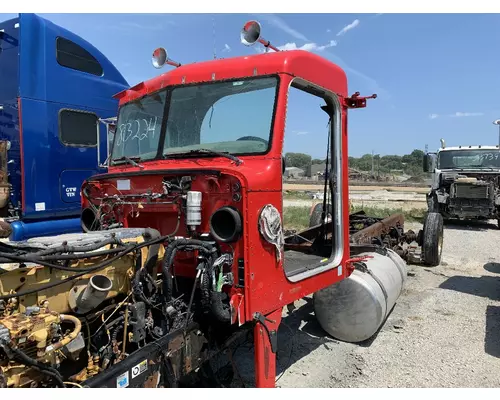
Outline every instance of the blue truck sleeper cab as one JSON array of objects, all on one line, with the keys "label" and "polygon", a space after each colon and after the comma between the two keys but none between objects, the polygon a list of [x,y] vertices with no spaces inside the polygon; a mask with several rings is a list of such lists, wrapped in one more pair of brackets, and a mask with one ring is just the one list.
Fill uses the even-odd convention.
[{"label": "blue truck sleeper cab", "polygon": [[102,162],[107,158],[108,148],[105,125],[99,123],[99,119],[117,115],[118,102],[112,96],[129,86],[124,78],[105,56],[89,43],[78,36],[34,14],[20,14],[18,18],[0,22],[0,216],[11,223],[12,231],[10,239],[16,241],[38,236],[43,236],[81,231],[80,218],[80,186],[87,177],[104,171],[98,164],[98,159]]}]

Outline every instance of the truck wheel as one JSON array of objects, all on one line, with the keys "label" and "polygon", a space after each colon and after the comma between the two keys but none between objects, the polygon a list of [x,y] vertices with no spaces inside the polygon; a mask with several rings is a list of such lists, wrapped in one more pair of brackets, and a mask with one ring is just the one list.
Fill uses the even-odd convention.
[{"label": "truck wheel", "polygon": [[443,217],[438,213],[431,212],[426,215],[423,228],[422,247],[422,257],[424,264],[431,266],[436,266],[440,264],[442,252],[443,238]]},{"label": "truck wheel", "polygon": [[[317,203],[312,209],[310,217],[309,227],[317,226],[321,224],[321,216],[323,208],[323,203]],[[327,218],[331,218],[332,216],[332,208],[331,204],[327,203]]]}]

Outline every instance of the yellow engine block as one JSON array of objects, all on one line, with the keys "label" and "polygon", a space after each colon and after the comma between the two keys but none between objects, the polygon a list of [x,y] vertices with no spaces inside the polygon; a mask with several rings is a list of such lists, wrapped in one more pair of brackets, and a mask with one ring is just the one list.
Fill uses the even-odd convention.
[{"label": "yellow engine block", "polygon": [[[99,310],[99,306],[107,301],[108,307],[113,305],[114,298],[120,295],[127,296],[132,290],[131,280],[137,267],[142,268],[148,256],[148,246],[114,259],[107,267],[71,279],[77,273],[43,266],[34,263],[18,264],[0,264],[0,297],[14,296],[0,301],[0,387],[28,387],[36,385],[42,374],[22,361],[23,355],[46,365],[57,367],[63,359],[72,358],[77,359],[85,345],[81,319],[87,312]],[[93,257],[90,251],[87,257],[64,264],[64,266],[79,269],[90,268],[113,258],[115,254]],[[10,351],[17,351],[17,357],[2,357],[2,343],[7,343]],[[122,239],[122,243],[144,243],[144,236]],[[164,247],[158,246],[158,260],[163,256]],[[106,245],[98,250],[109,250],[112,245]],[[62,282],[49,288],[43,287],[55,282]],[[142,264],[138,265],[139,256]],[[27,294],[19,296],[22,292]]]}]

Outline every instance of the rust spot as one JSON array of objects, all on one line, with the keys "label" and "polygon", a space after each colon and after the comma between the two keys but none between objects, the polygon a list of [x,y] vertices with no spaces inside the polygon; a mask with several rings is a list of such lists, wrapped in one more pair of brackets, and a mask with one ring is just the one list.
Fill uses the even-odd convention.
[{"label": "rust spot", "polygon": [[154,373],[149,377],[148,377],[144,384],[144,387],[147,388],[156,388],[157,383],[159,378],[159,373],[158,371]]},{"label": "rust spot", "polygon": [[295,287],[289,290],[290,295],[291,294],[294,294],[300,291],[301,290],[301,286],[296,286],[298,287]]},{"label": "rust spot", "polygon": [[269,376],[269,348],[270,347],[266,346],[264,348],[264,368],[265,378],[267,379]]},{"label": "rust spot", "polygon": [[169,351],[173,351],[174,352],[181,348],[184,344],[184,339],[181,334],[180,336],[176,336],[175,338],[171,340],[168,347]]},{"label": "rust spot", "polygon": [[186,356],[185,361],[185,372],[188,373],[191,371],[192,367],[191,362],[191,358],[190,356]]}]

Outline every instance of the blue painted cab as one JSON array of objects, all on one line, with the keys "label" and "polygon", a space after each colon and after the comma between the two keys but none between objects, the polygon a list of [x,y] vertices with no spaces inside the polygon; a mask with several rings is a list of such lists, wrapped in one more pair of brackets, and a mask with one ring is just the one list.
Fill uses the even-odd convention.
[{"label": "blue painted cab", "polygon": [[115,117],[119,103],[111,97],[129,86],[127,82],[110,61],[92,45],[73,33],[34,14],[19,14],[18,18],[0,22],[0,146],[3,141],[8,149],[5,156],[8,161],[6,165],[10,191],[8,204],[0,208],[0,216],[11,222],[12,230],[11,240],[24,240],[32,237],[81,231],[80,220],[80,186],[86,178],[97,173],[106,172],[98,164],[98,150],[101,164],[107,158],[108,146],[105,126],[99,123],[100,118]]}]

